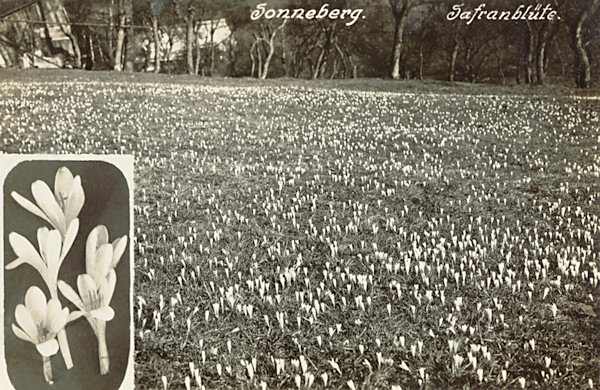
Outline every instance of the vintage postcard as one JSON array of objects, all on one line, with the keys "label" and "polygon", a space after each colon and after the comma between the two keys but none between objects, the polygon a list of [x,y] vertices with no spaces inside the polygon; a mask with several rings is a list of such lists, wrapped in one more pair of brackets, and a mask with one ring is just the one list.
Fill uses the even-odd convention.
[{"label": "vintage postcard", "polygon": [[[0,378],[18,389],[61,388],[212,389],[594,389],[600,386],[600,31],[600,0],[462,0],[0,0],[0,153],[3,175],[3,362]],[[4,156],[21,159],[5,166]],[[124,167],[115,156],[128,156]]]}]

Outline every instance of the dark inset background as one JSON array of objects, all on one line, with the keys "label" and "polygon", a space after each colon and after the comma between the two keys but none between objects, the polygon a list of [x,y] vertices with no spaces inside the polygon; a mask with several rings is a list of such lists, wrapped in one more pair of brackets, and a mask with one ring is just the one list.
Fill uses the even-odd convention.
[{"label": "dark inset background", "polygon": [[[130,349],[130,310],[129,306],[130,266],[129,250],[132,240],[128,236],[128,245],[116,269],[117,281],[111,305],[115,311],[115,317],[106,325],[106,338],[110,361],[109,374],[103,376],[99,374],[98,349],[97,340],[87,320],[83,317],[67,325],[66,330],[74,365],[71,370],[67,371],[60,351],[52,357],[54,383],[51,387],[43,380],[42,359],[33,344],[17,338],[10,327],[15,322],[14,314],[17,304],[24,303],[25,292],[33,285],[39,286],[49,299],[49,291],[38,272],[26,263],[12,270],[4,270],[4,317],[5,355],[10,381],[16,389],[118,389],[125,375]],[[46,221],[27,211],[15,202],[10,193],[15,191],[35,203],[31,190],[31,184],[36,180],[43,180],[53,191],[56,172],[62,166],[68,167],[74,176],[80,175],[85,196],[85,203],[79,215],[80,225],[76,238],[59,271],[59,279],[66,282],[78,292],[76,281],[78,274],[85,273],[85,242],[90,231],[100,223],[108,228],[110,242],[124,235],[129,235],[129,189],[125,178],[119,169],[110,163],[99,161],[53,161],[25,161],[18,164],[8,175],[4,184],[4,266],[16,259],[8,238],[11,232],[16,232],[27,238],[38,251],[37,228],[44,226],[53,229]],[[63,307],[67,306],[71,312],[77,308],[59,292],[59,298]]]}]

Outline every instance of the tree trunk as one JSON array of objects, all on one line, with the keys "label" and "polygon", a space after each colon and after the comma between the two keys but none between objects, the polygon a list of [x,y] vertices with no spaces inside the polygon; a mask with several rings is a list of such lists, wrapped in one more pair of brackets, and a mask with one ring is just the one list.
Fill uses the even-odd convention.
[{"label": "tree trunk", "polygon": [[268,70],[270,65],[270,62],[274,52],[274,46],[273,41],[272,39],[268,41],[268,48],[269,50],[263,66],[264,66],[260,77],[262,79],[266,79],[268,74]]},{"label": "tree trunk", "polygon": [[92,68],[94,68],[95,64],[95,53],[92,35],[91,33],[88,34],[89,48],[91,64]]},{"label": "tree trunk", "polygon": [[257,45],[257,41],[255,40],[252,45],[250,49],[251,67],[251,72],[250,77],[254,77],[254,75],[256,67],[256,61],[254,53],[255,48]]},{"label": "tree trunk", "polygon": [[212,20],[211,19],[210,25],[211,29],[210,34],[211,47],[210,52],[210,76],[213,76],[214,72],[215,62],[215,55],[214,34],[217,27],[213,25],[214,21]]},{"label": "tree trunk", "polygon": [[334,59],[333,65],[333,69],[331,75],[330,74],[330,79],[334,79],[336,77],[338,70],[338,64],[337,59]]},{"label": "tree trunk", "polygon": [[69,39],[71,42],[73,47],[75,58],[75,68],[79,69],[82,68],[81,51],[77,39],[74,34],[69,30],[71,29],[62,28],[62,24],[61,26],[62,30]]},{"label": "tree trunk", "polygon": [[335,39],[335,25],[331,25],[328,29],[324,29],[325,37],[325,41],[321,46],[321,52],[318,58],[317,63],[314,69],[313,74],[313,80],[323,75],[329,54],[330,48],[332,43]]},{"label": "tree trunk", "polygon": [[159,32],[158,21],[158,16],[153,14],[152,19],[152,25],[154,40],[155,56],[154,61],[155,65],[154,69],[154,73],[160,73],[161,61],[160,55],[161,53],[161,49]]},{"label": "tree trunk", "polygon": [[472,79],[475,77],[472,73],[473,67],[471,63],[471,59],[472,45],[469,43],[466,50],[465,55],[465,73],[466,79],[472,82]]},{"label": "tree trunk", "polygon": [[130,24],[132,17],[132,0],[119,0],[119,27],[117,36],[117,40],[115,54],[114,69],[118,71],[122,71],[125,60],[125,45],[126,29],[126,25]]},{"label": "tree trunk", "polygon": [[536,82],[535,78],[534,65],[534,61],[533,57],[535,49],[535,38],[531,22],[526,20],[528,36],[527,37],[527,45],[525,57],[525,61],[526,81],[527,84],[533,84]]},{"label": "tree trunk", "polygon": [[[391,77],[394,79],[401,79],[400,71],[401,55],[403,40],[403,33],[408,11],[408,0],[393,0],[389,0],[394,18],[395,22],[394,40],[392,54],[392,68]],[[398,3],[401,1],[401,4]]]},{"label": "tree trunk", "polygon": [[126,22],[126,16],[122,15],[120,18],[119,28],[117,36],[114,65],[114,70],[119,71],[123,71],[123,52],[125,36],[125,30],[124,26]]},{"label": "tree trunk", "polygon": [[395,24],[394,43],[392,57],[392,71],[391,75],[393,79],[400,79],[400,65],[402,46],[404,25],[405,23],[405,16],[401,16],[399,20],[397,18]]},{"label": "tree trunk", "polygon": [[564,80],[565,78],[565,67],[563,59],[564,58],[562,54],[560,49],[560,45],[558,43],[556,39],[554,42],[554,46],[558,54],[557,58],[559,62],[561,78]]},{"label": "tree trunk", "polygon": [[317,79],[319,75],[322,64],[322,62],[324,57],[325,51],[324,45],[322,48],[321,46],[321,51],[316,63],[313,69],[313,72],[312,79]]},{"label": "tree trunk", "polygon": [[576,68],[576,82],[578,88],[591,88],[591,72],[589,59],[583,39],[582,29],[584,24],[590,15],[594,14],[597,9],[600,5],[600,0],[593,0],[590,6],[581,13],[575,25],[572,29],[572,38],[578,65]]},{"label": "tree trunk", "polygon": [[419,54],[419,79],[422,80],[423,80],[423,52],[421,47]]},{"label": "tree trunk", "polygon": [[282,55],[281,59],[282,63],[282,67],[284,70],[286,78],[290,76],[290,66],[288,63],[286,54],[287,50],[286,41],[285,39],[286,35],[285,29],[282,29],[281,37],[282,51]]},{"label": "tree trunk", "polygon": [[[196,45],[196,56],[194,68],[194,74],[197,75],[200,73],[200,65],[202,57],[201,49],[200,45]],[[204,70],[203,68],[203,72],[204,74]]]},{"label": "tree trunk", "polygon": [[455,41],[451,57],[450,65],[449,80],[450,82],[454,81],[455,76],[456,64],[457,56],[460,48],[458,39],[457,41],[456,39]]},{"label": "tree trunk", "polygon": [[[114,11],[115,1],[111,0],[108,9],[108,19],[109,17],[108,30],[107,32],[108,38],[109,56],[114,56],[114,42],[113,36],[114,32]],[[113,63],[114,61],[114,57],[113,58]]]},{"label": "tree trunk", "polygon": [[99,51],[100,58],[102,62],[106,62],[110,61],[110,56],[107,54],[106,56],[102,48],[102,45],[98,45],[98,53]]},{"label": "tree trunk", "polygon": [[268,71],[271,60],[274,53],[274,39],[278,31],[282,29],[285,25],[288,19],[284,19],[281,25],[280,25],[275,29],[271,35],[269,40],[268,41],[268,46],[269,50],[266,58],[265,59],[264,67],[261,75],[261,79],[266,79],[268,74]]},{"label": "tree trunk", "polygon": [[327,60],[325,60],[322,65],[321,67],[321,71],[319,77],[322,78],[323,78],[326,68],[327,64]]},{"label": "tree trunk", "polygon": [[193,20],[190,16],[186,18],[186,44],[187,62],[187,66],[188,74],[194,74],[193,50],[194,26]]},{"label": "tree trunk", "polygon": [[497,66],[498,76],[501,81],[501,85],[505,85],[505,76],[504,74],[502,60],[500,56],[497,52],[494,52],[494,55],[496,59]]},{"label": "tree trunk", "polygon": [[545,84],[545,50],[547,42],[544,40],[540,42],[539,42],[538,46],[537,61],[537,67],[538,81],[537,79],[538,84],[543,85]]},{"label": "tree trunk", "polygon": [[347,76],[346,77],[347,71],[347,65],[345,57],[343,52],[339,46],[336,39],[334,42],[334,46],[338,53],[342,62],[342,71],[341,78],[345,79]]},{"label": "tree trunk", "polygon": [[348,60],[352,69],[352,78],[354,79],[358,78],[358,66],[352,59],[352,54],[348,55]]},{"label": "tree trunk", "polygon": [[257,76],[258,78],[262,78],[263,64],[262,60],[261,41],[259,40],[256,47],[257,47],[258,66],[257,69]]}]

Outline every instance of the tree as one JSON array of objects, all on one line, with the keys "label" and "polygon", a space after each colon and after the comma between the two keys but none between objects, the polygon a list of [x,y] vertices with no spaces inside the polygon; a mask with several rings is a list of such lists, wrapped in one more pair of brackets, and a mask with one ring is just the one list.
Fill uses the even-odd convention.
[{"label": "tree", "polygon": [[400,79],[401,58],[402,54],[403,45],[404,31],[408,16],[411,10],[420,5],[424,4],[427,0],[388,0],[391,7],[392,13],[394,20],[394,37],[392,51],[392,66],[391,77],[394,79]]},{"label": "tree", "polygon": [[[253,74],[255,69],[257,70],[257,77],[261,79],[267,79],[269,69],[275,50],[275,38],[278,32],[282,30],[286,24],[288,19],[283,19],[283,21],[262,21],[258,23],[260,31],[254,34],[254,41],[250,49],[250,54],[252,61],[252,69],[251,74]],[[264,64],[263,61],[263,51],[264,53]]]},{"label": "tree", "polygon": [[571,46],[575,55],[575,68],[576,86],[579,88],[591,88],[591,68],[587,48],[589,44],[586,39],[586,22],[597,12],[600,7],[600,0],[583,0],[572,2],[567,24],[570,32],[572,41]]},{"label": "tree", "polygon": [[[73,47],[75,63],[74,66],[76,68],[82,68],[82,57],[80,47],[77,38],[73,33],[70,25],[66,25],[61,23],[59,26],[61,30],[70,40]],[[67,13],[60,18],[66,22],[69,18],[68,19]],[[65,6],[66,8],[66,3]]]},{"label": "tree", "polygon": [[[194,64],[194,52],[193,52],[195,40],[196,27],[203,18],[209,18],[211,21],[219,12],[220,8],[229,7],[229,3],[220,2],[218,3],[201,0],[174,0],[176,14],[183,20],[186,26],[186,57],[187,69],[189,74],[197,74],[199,69],[200,59],[200,47],[197,45],[196,62]],[[211,45],[211,66],[211,71],[214,66],[214,45]],[[209,27],[211,36],[215,33],[216,23],[213,27]]]},{"label": "tree", "polygon": [[88,26],[84,26],[78,23],[85,22],[95,11],[96,3],[90,0],[67,0],[63,2],[68,15],[68,19],[72,22],[79,22],[66,28],[61,25],[61,29],[65,35],[69,38],[73,45],[75,57],[74,67],[79,68],[83,67],[83,63],[84,49],[88,52],[85,54],[90,62],[90,67],[94,67],[95,56],[94,49],[92,28]]},{"label": "tree", "polygon": [[126,34],[126,27],[131,24],[132,18],[132,0],[119,0],[119,25],[118,29],[116,46],[114,58],[114,70],[118,71],[122,71],[125,58],[125,54],[124,45]]},{"label": "tree", "polygon": [[164,6],[164,2],[160,0],[150,0],[150,15],[152,27],[154,46],[154,73],[160,73],[161,63],[161,49],[159,29],[159,19],[160,15],[163,10]]}]

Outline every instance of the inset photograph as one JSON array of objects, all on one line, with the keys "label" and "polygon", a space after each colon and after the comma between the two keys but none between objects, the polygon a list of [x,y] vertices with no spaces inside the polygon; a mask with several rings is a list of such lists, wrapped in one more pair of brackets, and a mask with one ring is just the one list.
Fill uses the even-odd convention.
[{"label": "inset photograph", "polygon": [[6,372],[0,372],[1,388],[28,389],[107,389],[129,388],[127,381],[133,384],[132,263],[131,239],[132,223],[132,158],[128,156],[23,156],[5,155],[0,158],[3,168],[2,176],[3,296],[3,356]]}]

